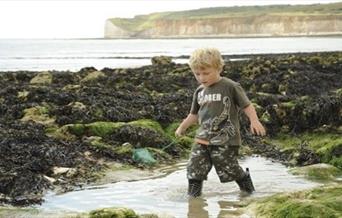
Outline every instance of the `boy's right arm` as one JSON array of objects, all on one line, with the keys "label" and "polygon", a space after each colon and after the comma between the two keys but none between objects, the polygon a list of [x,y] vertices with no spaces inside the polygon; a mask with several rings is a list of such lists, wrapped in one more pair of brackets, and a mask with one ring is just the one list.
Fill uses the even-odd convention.
[{"label": "boy's right arm", "polygon": [[182,122],[179,126],[175,132],[175,136],[179,137],[183,135],[188,127],[189,127],[193,124],[197,123],[198,121],[198,115],[196,114],[192,114],[190,113]]}]

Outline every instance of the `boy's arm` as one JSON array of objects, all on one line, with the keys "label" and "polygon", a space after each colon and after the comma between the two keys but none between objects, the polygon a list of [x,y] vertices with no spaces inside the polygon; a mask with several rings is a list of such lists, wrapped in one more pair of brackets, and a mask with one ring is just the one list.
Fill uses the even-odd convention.
[{"label": "boy's arm", "polygon": [[256,113],[254,106],[251,104],[248,105],[248,106],[243,109],[244,113],[246,114],[250,121],[250,129],[252,133],[257,135],[264,136],[266,133],[266,131],[262,124],[260,122]]},{"label": "boy's arm", "polygon": [[182,136],[188,127],[198,122],[198,115],[196,114],[192,114],[190,113],[182,122],[179,126],[175,132],[175,135],[178,137]]}]

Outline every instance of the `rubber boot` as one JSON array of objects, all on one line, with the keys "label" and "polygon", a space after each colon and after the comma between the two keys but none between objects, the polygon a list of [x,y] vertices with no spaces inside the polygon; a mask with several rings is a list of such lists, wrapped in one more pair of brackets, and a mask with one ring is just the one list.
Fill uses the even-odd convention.
[{"label": "rubber boot", "polygon": [[236,180],[237,183],[241,191],[243,191],[249,193],[249,194],[255,191],[255,189],[251,178],[250,173],[248,168],[246,168],[245,176],[241,179],[240,180]]},{"label": "rubber boot", "polygon": [[188,188],[188,196],[193,197],[199,197],[201,195],[203,182],[202,180],[189,179]]}]

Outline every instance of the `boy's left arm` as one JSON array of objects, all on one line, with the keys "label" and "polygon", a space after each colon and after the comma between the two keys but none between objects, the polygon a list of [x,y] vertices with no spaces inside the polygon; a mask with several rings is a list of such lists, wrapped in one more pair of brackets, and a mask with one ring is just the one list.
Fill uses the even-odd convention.
[{"label": "boy's left arm", "polygon": [[251,104],[248,105],[248,106],[243,109],[244,113],[246,114],[250,121],[250,129],[252,133],[257,135],[264,136],[266,133],[266,131],[262,124],[260,122],[256,113],[254,106]]}]

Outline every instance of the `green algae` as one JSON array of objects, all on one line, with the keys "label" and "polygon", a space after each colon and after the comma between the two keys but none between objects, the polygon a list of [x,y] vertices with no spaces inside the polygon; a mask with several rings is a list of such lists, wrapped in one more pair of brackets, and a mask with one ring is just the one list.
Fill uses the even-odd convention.
[{"label": "green algae", "polygon": [[333,218],[337,218],[342,216],[342,185],[336,185],[338,186],[322,187],[317,188],[307,191],[303,191],[291,193],[279,194],[274,195],[258,201],[254,203],[257,217],[270,217],[307,218],[324,218],[328,217]]},{"label": "green algae", "polygon": [[338,169],[338,168],[331,165],[325,164],[313,164],[315,165],[311,165],[302,167],[297,167],[290,170],[290,172],[296,175],[303,175],[309,179],[311,180],[324,181],[335,181],[337,177],[342,176],[342,170]]},{"label": "green algae", "polygon": [[73,134],[77,136],[88,135],[104,137],[114,132],[114,130],[124,125],[126,123],[122,122],[104,122],[98,121],[100,122],[96,122],[88,124],[70,124],[66,125],[71,134]]},{"label": "green algae", "polygon": [[70,141],[74,141],[76,140],[76,136],[75,135],[70,133],[69,126],[70,125],[66,125],[59,128],[55,127],[47,127],[45,130],[46,135],[50,137],[62,140]]},{"label": "green algae", "polygon": [[139,216],[131,209],[125,208],[121,208],[114,207],[110,208],[105,208],[94,210],[90,212],[89,213],[89,217],[92,218],[139,218]]},{"label": "green algae", "polygon": [[104,137],[114,132],[114,130],[120,127],[125,124],[122,122],[93,122],[95,123],[86,124],[85,127],[85,131],[91,135],[100,136],[100,137]]},{"label": "green algae", "polygon": [[39,214],[39,210],[38,209],[30,208],[23,208],[8,206],[10,207],[4,207],[0,206],[0,217],[21,217],[30,216],[34,216]]},{"label": "green algae", "polygon": [[148,128],[152,130],[156,131],[160,133],[165,134],[165,133],[161,126],[158,122],[148,119],[142,119],[140,120],[132,121],[127,124],[131,125],[145,128]]},{"label": "green algae", "polygon": [[129,125],[141,127],[146,128],[157,131],[160,133],[165,134],[162,128],[158,122],[151,120],[145,119],[141,119],[143,120],[139,120],[128,122],[129,123],[121,122],[102,122],[102,121],[86,124],[70,124],[66,125],[71,134],[78,136],[88,135],[104,137],[112,133],[117,129],[123,126],[124,125]]},{"label": "green algae", "polygon": [[271,116],[268,111],[265,111],[260,118],[260,120],[262,123],[266,123],[266,124],[271,122],[272,117]]},{"label": "green algae", "polygon": [[50,85],[52,82],[53,77],[51,73],[49,72],[42,72],[40,73],[39,73],[34,77],[31,79],[30,84],[35,85]]},{"label": "green algae", "polygon": [[20,90],[17,95],[18,99],[23,100],[21,101],[26,101],[27,99],[28,94],[29,96],[29,92],[25,90],[24,89],[21,93]]},{"label": "green algae", "polygon": [[21,120],[22,121],[26,122],[27,121],[31,121],[42,124],[48,126],[54,126],[55,124],[55,118],[53,118],[49,117],[49,111],[47,107],[43,106],[34,106],[36,107],[28,108],[24,109],[24,115]]},{"label": "green algae", "polygon": [[310,132],[294,135],[282,134],[278,134],[275,138],[271,139],[270,143],[278,146],[284,150],[290,150],[288,149],[299,150],[301,145],[305,144],[313,151],[320,156],[322,162],[326,163],[330,163],[337,167],[341,168],[341,162],[338,152],[342,145],[342,139],[340,135],[336,133]]},{"label": "green algae", "polygon": [[96,80],[100,78],[105,77],[105,74],[103,72],[99,71],[95,71],[91,72],[84,78],[79,82],[84,83],[88,83]]},{"label": "green algae", "polygon": [[342,156],[338,157],[333,157],[329,162],[329,164],[333,165],[340,169],[342,169]]}]

